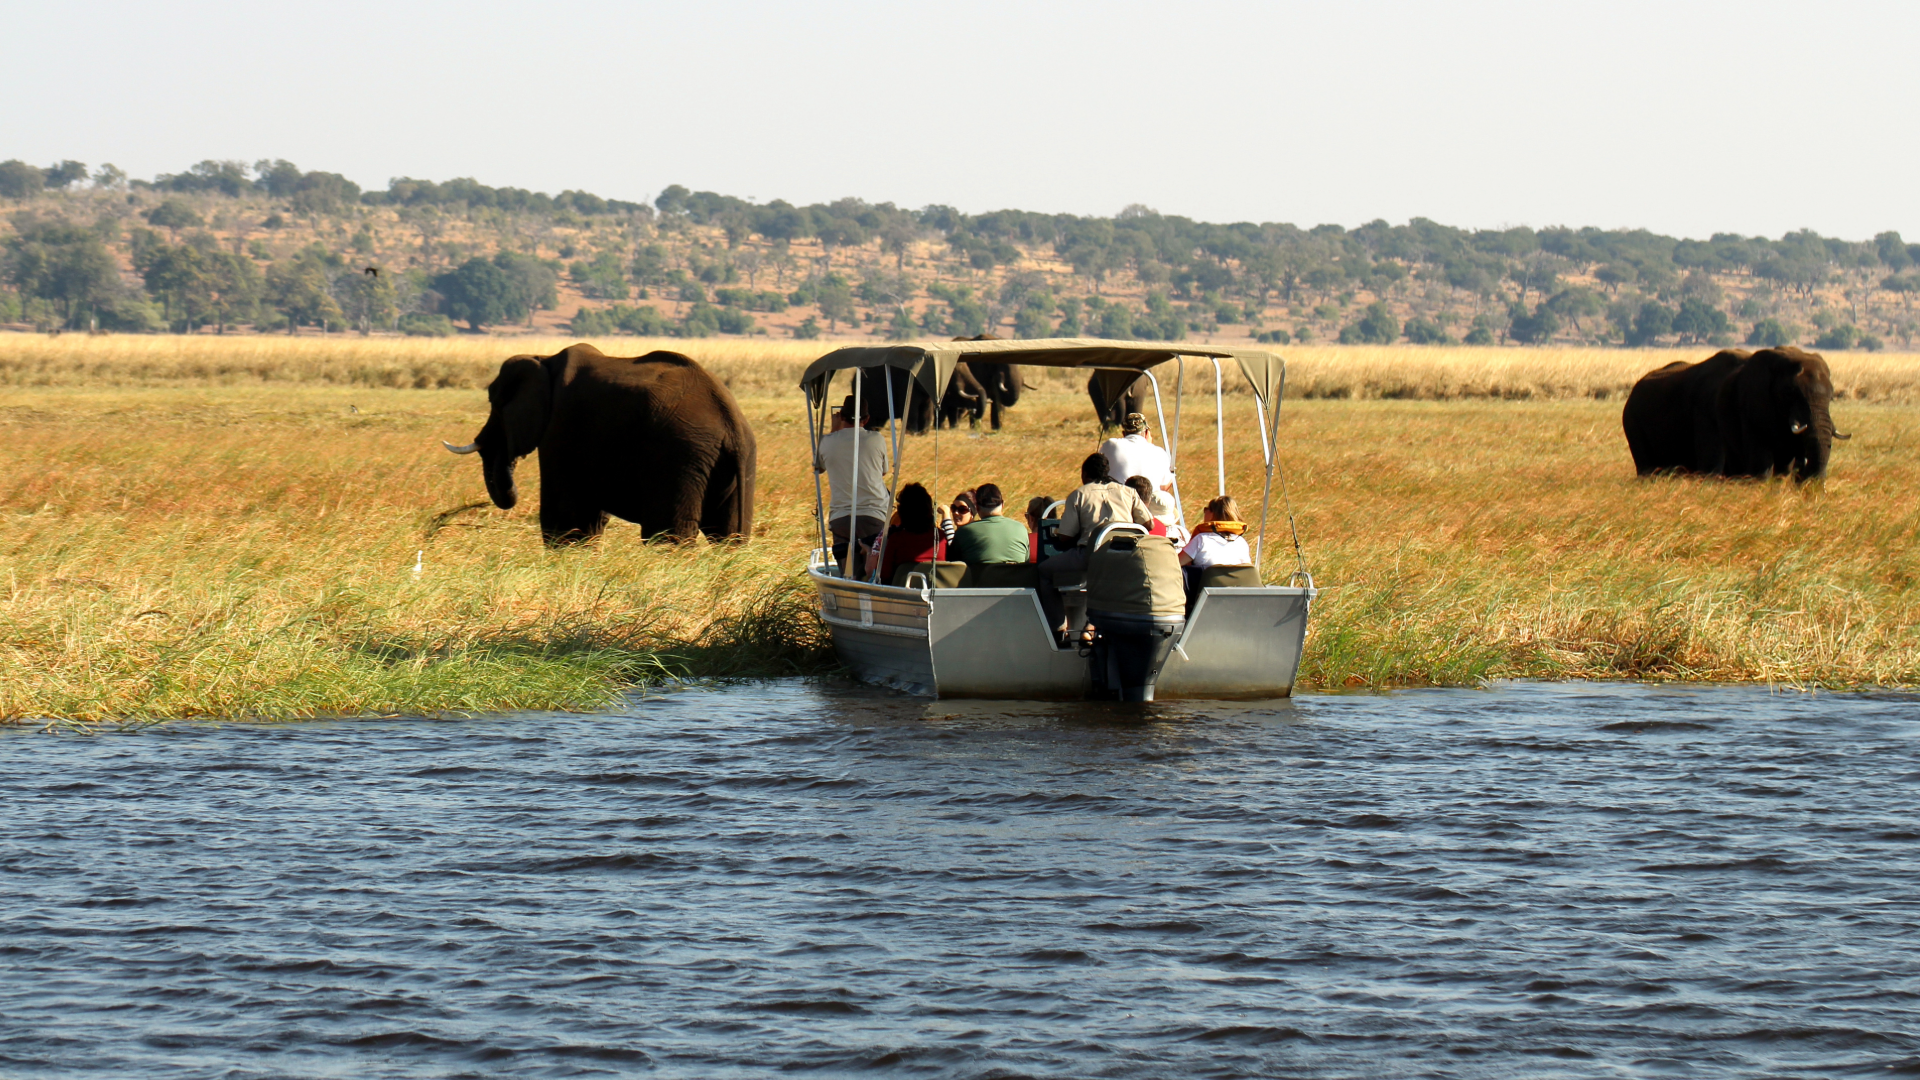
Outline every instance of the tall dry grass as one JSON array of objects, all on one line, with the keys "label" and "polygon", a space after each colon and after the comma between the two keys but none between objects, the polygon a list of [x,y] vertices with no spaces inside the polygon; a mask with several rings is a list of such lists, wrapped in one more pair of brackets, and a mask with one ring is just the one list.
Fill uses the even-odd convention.
[{"label": "tall dry grass", "polygon": [[[474,712],[513,708],[592,708],[633,686],[665,678],[807,672],[830,665],[797,570],[813,538],[804,421],[793,393],[745,395],[762,448],[756,536],[745,546],[643,545],[629,525],[582,549],[549,554],[538,543],[533,494],[511,514],[486,507],[477,464],[441,451],[437,440],[469,438],[486,414],[476,389],[396,390],[350,384],[240,381],[134,387],[0,386],[0,716],[76,718]],[[1836,447],[1831,480],[1818,487],[1633,477],[1618,426],[1618,402],[1572,397],[1554,400],[1302,400],[1287,404],[1279,448],[1309,566],[1321,586],[1302,686],[1466,685],[1501,677],[1749,680],[1830,686],[1919,684],[1920,463],[1912,449],[1920,408],[1847,400],[1835,419],[1857,437]],[[959,431],[910,440],[905,473],[943,495],[988,479],[1002,485],[1011,504],[1068,491],[1097,433],[1077,391],[1033,393],[1000,434]],[[1188,409],[1181,470],[1190,509],[1216,486],[1208,413]],[[1258,498],[1258,442],[1233,449],[1226,484],[1238,496]],[[1268,533],[1267,575],[1291,570],[1291,542],[1277,512]],[[1252,403],[1238,396],[1228,409],[1244,425]]]},{"label": "tall dry grass", "polygon": [[[0,334],[0,386],[133,387],[179,385],[230,386],[286,383],[375,388],[484,388],[507,355],[552,353],[579,339],[523,336],[424,338],[254,335],[58,335]],[[1621,397],[1641,374],[1670,362],[1705,358],[1713,349],[1644,349],[1314,345],[1275,347],[1289,363],[1289,398],[1444,400],[1486,398],[1509,400]],[[808,362],[843,344],[883,344],[873,337],[834,342],[744,338],[682,339],[598,338],[592,342],[610,355],[637,355],[656,349],[684,352],[707,366],[740,395],[790,394]],[[1920,354],[1845,352],[1828,356],[1841,399],[1920,405]],[[1028,367],[1025,380],[1041,392],[1072,393],[1085,385],[1085,374]],[[1190,397],[1212,393],[1211,367],[1190,360],[1185,388]],[[1226,390],[1244,394],[1245,384],[1229,369]],[[1221,337],[1220,345],[1250,346],[1244,339]]]}]

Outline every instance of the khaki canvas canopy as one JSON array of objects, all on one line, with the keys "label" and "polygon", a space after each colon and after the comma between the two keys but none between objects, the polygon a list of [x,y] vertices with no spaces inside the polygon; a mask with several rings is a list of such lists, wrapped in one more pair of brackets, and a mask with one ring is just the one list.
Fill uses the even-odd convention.
[{"label": "khaki canvas canopy", "polygon": [[1116,401],[1142,372],[1179,356],[1236,360],[1268,414],[1284,380],[1284,362],[1269,351],[1208,345],[1074,338],[1025,340],[946,341],[843,348],[823,356],[808,367],[800,383],[812,405],[818,408],[835,371],[885,367],[905,369],[936,402],[942,397],[958,362],[1012,364],[1088,369],[1097,373],[1105,400]]}]

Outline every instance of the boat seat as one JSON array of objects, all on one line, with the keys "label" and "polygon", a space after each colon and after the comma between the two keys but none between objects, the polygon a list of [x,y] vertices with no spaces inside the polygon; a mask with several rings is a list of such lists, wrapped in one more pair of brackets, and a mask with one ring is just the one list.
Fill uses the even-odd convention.
[{"label": "boat seat", "polygon": [[1205,589],[1229,587],[1258,587],[1262,585],[1257,567],[1249,565],[1219,565],[1188,571],[1188,580],[1192,587],[1186,598],[1186,612],[1190,618]]},{"label": "boat seat", "polygon": [[918,562],[899,566],[896,570],[891,584],[897,587],[905,587],[909,573],[918,573],[926,577],[934,588],[962,588],[969,565],[963,562],[942,561],[938,562]]},{"label": "boat seat", "polygon": [[1229,587],[1259,587],[1263,585],[1257,568],[1250,565],[1239,565],[1235,566],[1222,565],[1203,568],[1199,574],[1198,589]]},{"label": "boat seat", "polygon": [[966,587],[977,588],[1004,588],[1037,589],[1039,582],[1038,564],[1029,562],[1015,563],[985,563],[969,564],[970,570],[966,582]]}]

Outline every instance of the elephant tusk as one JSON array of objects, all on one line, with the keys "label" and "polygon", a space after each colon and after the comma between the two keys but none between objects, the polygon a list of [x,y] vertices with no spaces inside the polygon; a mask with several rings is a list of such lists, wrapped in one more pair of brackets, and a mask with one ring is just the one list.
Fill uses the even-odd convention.
[{"label": "elephant tusk", "polygon": [[1808,424],[1801,422],[1795,421],[1790,423],[1790,432],[1795,435],[1803,433],[1808,429]]},{"label": "elephant tusk", "polygon": [[1843,433],[1835,432],[1832,437],[1837,440],[1850,440],[1853,436],[1849,433]]},{"label": "elephant tusk", "polygon": [[443,445],[449,451],[455,454],[470,454],[478,451],[477,441],[463,446],[456,446],[450,443],[443,441]]}]

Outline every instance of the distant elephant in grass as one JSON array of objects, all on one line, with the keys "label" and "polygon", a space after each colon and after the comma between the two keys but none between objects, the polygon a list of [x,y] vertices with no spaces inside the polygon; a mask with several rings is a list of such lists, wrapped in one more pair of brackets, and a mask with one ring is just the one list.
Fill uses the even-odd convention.
[{"label": "distant elephant in grass", "polygon": [[756,467],[755,435],[731,393],[693,360],[677,353],[657,351],[638,358],[608,357],[590,345],[578,344],[549,357],[519,355],[506,360],[488,389],[490,416],[474,441],[464,447],[445,444],[452,453],[480,453],[488,493],[498,507],[509,510],[519,501],[514,470],[519,458],[539,450],[541,530],[549,547],[573,543],[599,535],[611,515],[639,524],[644,538],[664,534],[687,539],[700,532],[714,539],[751,535]]},{"label": "distant elephant in grass", "polygon": [[1002,429],[1004,412],[1018,404],[1024,384],[1020,365],[985,362],[977,359],[962,364],[968,367],[990,405],[991,430],[998,431]]},{"label": "distant elephant in grass", "polygon": [[1725,350],[1699,363],[1675,362],[1642,376],[1630,393],[1622,413],[1623,428],[1639,475],[1676,471],[1733,477],[1791,476],[1797,483],[1822,477],[1826,472],[1833,440],[1851,437],[1835,432],[1830,412],[1833,389],[1829,367],[1821,355],[1789,347],[1757,351]]},{"label": "distant elephant in grass", "polygon": [[1145,413],[1145,403],[1151,392],[1151,387],[1145,375],[1137,377],[1117,399],[1107,399],[1100,385],[1100,373],[1096,372],[1089,376],[1087,390],[1096,412],[1103,433],[1113,428],[1119,427],[1127,414],[1133,412]]}]

